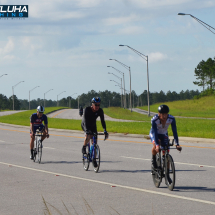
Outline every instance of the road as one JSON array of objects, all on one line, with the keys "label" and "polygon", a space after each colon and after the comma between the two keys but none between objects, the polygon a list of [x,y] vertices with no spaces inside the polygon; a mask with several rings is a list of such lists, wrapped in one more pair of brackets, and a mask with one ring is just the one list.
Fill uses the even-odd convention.
[{"label": "road", "polygon": [[[65,109],[57,111],[56,111],[52,113],[46,115],[49,117],[52,118],[71,119],[74,119],[79,120],[83,119],[79,116],[79,110],[77,109]],[[127,122],[134,122],[134,120],[128,120],[118,119],[112,118],[105,114],[104,113],[105,120],[110,121]],[[99,116],[97,120],[100,120]]]},{"label": "road", "polygon": [[182,154],[174,150],[170,152],[174,159],[176,168],[176,186],[174,191],[169,191],[163,181],[160,188],[155,188],[153,184],[150,172],[151,144],[148,139],[110,136],[110,139],[104,142],[101,137],[99,141],[101,152],[101,164],[99,173],[94,173],[91,165],[89,171],[84,171],[82,164],[81,151],[83,140],[83,133],[72,133],[68,131],[64,131],[50,130],[50,138],[44,141],[42,164],[35,163],[29,159],[30,152],[29,149],[29,127],[15,127],[0,125],[0,145],[1,149],[0,164],[0,179],[1,183],[0,190],[0,215],[11,215],[18,214],[22,215],[37,214],[44,214],[44,205],[42,197],[49,203],[48,206],[54,214],[58,214],[49,204],[60,210],[62,214],[67,214],[64,203],[72,214],[165,214],[169,215],[176,214],[214,214],[215,206],[215,171],[214,160],[215,144],[181,142],[183,149]]},{"label": "road", "polygon": [[4,116],[14,114],[16,113],[26,111],[24,110],[17,110],[19,111],[16,110],[14,111],[4,111],[0,112],[0,116]]}]

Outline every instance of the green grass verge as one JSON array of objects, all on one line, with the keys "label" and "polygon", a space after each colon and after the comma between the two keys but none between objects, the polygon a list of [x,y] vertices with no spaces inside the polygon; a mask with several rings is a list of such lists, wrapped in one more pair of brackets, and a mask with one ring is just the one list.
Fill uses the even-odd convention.
[{"label": "green grass verge", "polygon": [[120,119],[130,120],[143,121],[151,121],[151,118],[146,115],[141,114],[136,112],[131,112],[130,110],[121,108],[119,107],[111,107],[107,108],[103,108],[105,114],[113,118]]},{"label": "green grass verge", "polygon": [[[213,138],[215,138],[215,133],[213,128],[215,127],[215,120],[199,119],[177,118],[176,121],[178,132],[179,138],[181,137],[179,136],[190,137]],[[151,122],[122,122],[106,121],[107,128],[108,132],[119,133],[142,134],[148,135],[151,127]],[[74,130],[81,130],[81,120],[57,119],[59,118],[49,118],[48,120],[49,124],[49,128],[63,129]],[[0,117],[0,122],[21,125],[30,126],[30,115],[36,111],[26,111],[24,112],[18,113],[6,116]],[[63,107],[57,108],[46,108],[46,113],[51,112],[58,109],[62,109]],[[98,127],[98,132],[103,130],[100,122],[98,121],[97,125]],[[169,135],[173,135],[172,134],[170,125],[169,131]]]},{"label": "green grass verge", "polygon": [[[188,100],[169,102],[164,102],[164,104],[168,105],[170,109],[170,114],[174,116],[180,116],[195,117],[214,118],[215,118],[215,96],[211,95],[212,96],[201,97],[203,98],[197,99]],[[162,104],[163,103],[158,103],[150,106],[150,110],[157,113],[157,109],[160,104]],[[137,107],[144,110],[148,110],[148,107],[146,106],[142,106],[144,107]]]},{"label": "green grass verge", "polygon": [[[30,117],[34,112],[35,114],[36,110],[28,110],[30,111],[26,111],[13,114],[9,115],[3,116],[0,117],[0,122],[5,123],[20,125],[22,125],[29,126],[30,124]],[[48,107],[50,108],[45,108],[45,114],[47,114],[54,111],[61,109],[65,109],[67,107]]]}]

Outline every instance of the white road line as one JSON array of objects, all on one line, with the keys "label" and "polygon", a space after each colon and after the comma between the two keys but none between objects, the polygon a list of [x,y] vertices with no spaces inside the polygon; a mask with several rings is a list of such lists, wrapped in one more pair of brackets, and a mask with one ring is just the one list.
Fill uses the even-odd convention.
[{"label": "white road line", "polygon": [[56,148],[48,147],[44,147],[42,148],[54,149]]},{"label": "white road line", "polygon": [[206,204],[215,205],[215,202],[198,199],[183,196],[179,196],[172,194],[160,192],[139,188],[127,186],[116,184],[95,180],[79,177],[69,175],[58,173],[48,171],[37,169],[27,167],[23,166],[16,165],[2,162],[0,162],[0,164],[6,165],[29,170],[40,172],[48,174],[57,175],[69,178],[85,181],[101,184],[105,185],[114,186],[121,188],[132,190],[149,193],[159,195],[176,198],[177,199],[181,199],[190,201],[203,203]]},{"label": "white road line", "polygon": [[[200,164],[194,164],[188,163],[174,162],[175,163],[185,165],[200,166],[212,168],[215,168],[215,166],[212,166]],[[152,159],[148,159],[138,158],[133,157],[119,156],[123,158],[133,159],[136,160],[134,159],[139,160],[147,160],[148,161]]]},{"label": "white road line", "polygon": [[6,141],[0,140],[0,142],[4,142]]}]

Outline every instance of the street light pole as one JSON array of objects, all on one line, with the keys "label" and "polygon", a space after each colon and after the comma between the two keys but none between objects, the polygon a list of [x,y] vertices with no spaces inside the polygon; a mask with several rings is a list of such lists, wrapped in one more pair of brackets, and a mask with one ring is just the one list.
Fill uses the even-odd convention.
[{"label": "street light pole", "polygon": [[118,45],[121,46],[125,46],[132,50],[133,51],[145,60],[146,60],[147,64],[147,89],[148,93],[147,91],[148,105],[148,116],[150,116],[150,105],[149,90],[149,77],[148,62],[148,56],[145,55],[136,50],[131,47],[127,45]]},{"label": "street light pole", "polygon": [[50,89],[50,90],[44,93],[44,109],[45,107],[45,94],[54,89]]},{"label": "street light pole", "polygon": [[61,93],[57,95],[57,108],[59,106],[58,101],[58,96],[63,93],[67,91],[64,91],[62,92]]},{"label": "street light pole", "polygon": [[75,93],[71,95],[70,98],[69,106],[71,109],[71,99],[73,95],[78,94],[76,93]]},{"label": "street light pole", "polygon": [[111,67],[112,68],[118,72],[123,75],[123,82],[124,88],[123,86],[124,91],[123,89],[124,93],[124,110],[126,108],[126,104],[125,91],[125,84],[124,73],[117,69],[111,66],[107,66],[107,67]]},{"label": "street light pole", "polygon": [[122,78],[121,78],[113,73],[109,73],[108,71],[108,74],[112,74],[113,75],[119,79],[121,80],[121,109],[123,107],[122,96]]},{"label": "street light pole", "polygon": [[177,14],[180,15],[189,15],[190,16],[202,25],[214,34],[215,34],[215,32],[212,31],[211,29],[213,29],[215,31],[215,29],[215,28],[214,28],[211,26],[207,24],[201,20],[194,16],[190,14],[180,13]]},{"label": "street light pole", "polygon": [[13,86],[12,86],[13,100],[13,111],[14,109],[14,88],[19,84],[25,81],[20,81],[20,82]]},{"label": "street light pole", "polygon": [[115,59],[110,59],[108,60],[113,60],[117,62],[125,68],[129,70],[130,80],[130,105],[131,111],[132,113],[132,108],[131,95],[131,72],[130,67]]},{"label": "street light pole", "polygon": [[29,111],[30,109],[30,92],[34,90],[36,88],[40,86],[37,86],[31,90],[29,90]]}]

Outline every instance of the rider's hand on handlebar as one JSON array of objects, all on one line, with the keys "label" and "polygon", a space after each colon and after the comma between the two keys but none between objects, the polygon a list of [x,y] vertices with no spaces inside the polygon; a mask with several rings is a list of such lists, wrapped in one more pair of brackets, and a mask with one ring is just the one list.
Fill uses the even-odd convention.
[{"label": "rider's hand on handlebar", "polygon": [[35,133],[31,133],[31,138],[34,138],[35,137]]},{"label": "rider's hand on handlebar", "polygon": [[46,134],[46,137],[49,138],[49,134]]},{"label": "rider's hand on handlebar", "polygon": [[180,145],[176,145],[176,149],[181,152],[182,151],[182,147]]},{"label": "rider's hand on handlebar", "polygon": [[159,145],[156,145],[156,152],[159,153],[160,147]]}]

